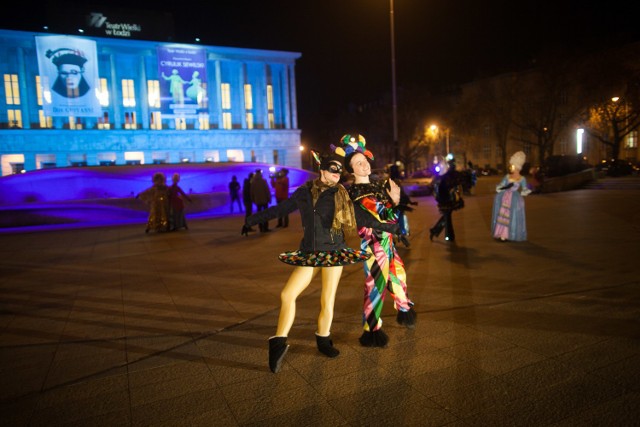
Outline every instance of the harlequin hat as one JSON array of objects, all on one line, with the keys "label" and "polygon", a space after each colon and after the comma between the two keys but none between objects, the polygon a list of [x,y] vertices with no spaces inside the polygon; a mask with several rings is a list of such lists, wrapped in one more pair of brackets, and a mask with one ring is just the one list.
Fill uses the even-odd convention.
[{"label": "harlequin hat", "polygon": [[330,147],[335,154],[341,156],[345,156],[345,167],[349,172],[353,172],[353,171],[349,164],[351,157],[357,153],[363,154],[369,161],[373,161],[374,157],[372,152],[366,148],[366,139],[360,134],[345,134],[340,140],[341,146],[330,145]]}]

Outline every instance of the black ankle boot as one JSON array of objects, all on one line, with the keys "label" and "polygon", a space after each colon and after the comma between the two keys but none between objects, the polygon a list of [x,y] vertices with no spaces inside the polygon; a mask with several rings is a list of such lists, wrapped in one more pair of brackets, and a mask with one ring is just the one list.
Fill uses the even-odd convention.
[{"label": "black ankle boot", "polygon": [[272,372],[276,373],[280,371],[282,365],[283,359],[289,347],[286,343],[288,337],[278,336],[273,337],[269,338],[269,366]]},{"label": "black ankle boot", "polygon": [[341,353],[334,346],[333,348],[333,343],[330,337],[330,335],[325,337],[326,336],[321,336],[316,333],[316,338],[318,349],[320,352],[331,358],[337,357]]},{"label": "black ankle boot", "polygon": [[414,329],[416,321],[417,314],[412,307],[410,310],[406,312],[402,311],[398,311],[397,318],[397,323],[405,326],[410,329]]},{"label": "black ankle boot", "polygon": [[368,331],[364,331],[359,340],[361,345],[365,347],[376,347],[385,348],[388,343],[388,337],[385,332],[381,329],[372,332]]}]

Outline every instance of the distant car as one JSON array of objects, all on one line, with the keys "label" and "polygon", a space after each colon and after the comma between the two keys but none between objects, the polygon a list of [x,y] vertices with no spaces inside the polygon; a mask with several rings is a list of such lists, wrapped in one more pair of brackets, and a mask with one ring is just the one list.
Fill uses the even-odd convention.
[{"label": "distant car", "polygon": [[432,189],[433,173],[428,169],[413,172],[409,177],[402,181],[402,185],[405,192],[410,196],[428,196],[432,194]]},{"label": "distant car", "polygon": [[493,168],[482,168],[478,169],[478,175],[486,176],[497,175],[498,173],[497,169]]},{"label": "distant car", "polygon": [[633,174],[636,170],[633,163],[625,160],[617,159],[613,159],[609,160],[604,160],[595,167],[596,170],[604,173],[608,176],[616,177],[617,176],[625,176]]}]

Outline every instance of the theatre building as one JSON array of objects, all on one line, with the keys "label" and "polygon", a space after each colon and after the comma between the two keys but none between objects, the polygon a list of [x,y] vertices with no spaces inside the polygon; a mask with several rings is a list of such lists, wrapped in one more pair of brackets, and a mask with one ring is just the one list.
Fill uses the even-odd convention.
[{"label": "theatre building", "polygon": [[93,30],[78,34],[8,30],[0,30],[0,70],[4,83],[0,89],[0,158],[2,176],[46,168],[77,166],[152,164],[190,162],[259,162],[300,168],[300,132],[296,119],[295,62],[301,55],[295,52],[275,51],[134,39],[135,32],[142,29],[142,24],[119,23],[103,14],[88,14]]}]

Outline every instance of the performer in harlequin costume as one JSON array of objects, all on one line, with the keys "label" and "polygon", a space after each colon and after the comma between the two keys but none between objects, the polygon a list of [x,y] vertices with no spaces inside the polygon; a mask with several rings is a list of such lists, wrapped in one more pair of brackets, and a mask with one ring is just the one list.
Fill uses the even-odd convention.
[{"label": "performer in harlequin costume", "polygon": [[345,241],[345,235],[357,233],[353,204],[346,190],[339,182],[343,169],[342,160],[331,156],[322,157],[314,152],[314,157],[319,167],[319,177],[302,185],[287,199],[276,205],[247,217],[242,230],[242,235],[248,235],[249,227],[299,210],[303,227],[303,237],[298,250],[279,254],[280,261],[296,266],[281,293],[281,307],[276,334],[269,339],[269,365],[272,372],[277,373],[281,368],[284,357],[288,349],[287,336],[294,322],[297,298],[308,286],[315,275],[321,270],[322,276],[321,307],[317,325],[316,340],[319,351],[332,359],[340,354],[334,346],[330,334],[336,293],[344,265],[365,261],[371,256],[365,251],[349,248]]},{"label": "performer in harlequin costume", "polygon": [[372,255],[364,264],[365,283],[364,290],[363,333],[359,340],[362,345],[368,347],[385,347],[389,339],[382,329],[381,315],[385,296],[387,291],[392,295],[397,312],[397,323],[414,329],[417,315],[413,308],[414,303],[408,297],[404,265],[394,246],[393,236],[400,233],[398,221],[401,213],[397,207],[400,200],[400,187],[392,180],[374,182],[370,180],[371,166],[374,156],[366,147],[366,140],[360,135],[344,135],[339,146],[331,146],[336,154],[345,156],[345,169],[354,175],[354,182],[348,189],[349,194],[354,203],[355,214],[358,228],[358,233],[361,238],[361,249]]}]

